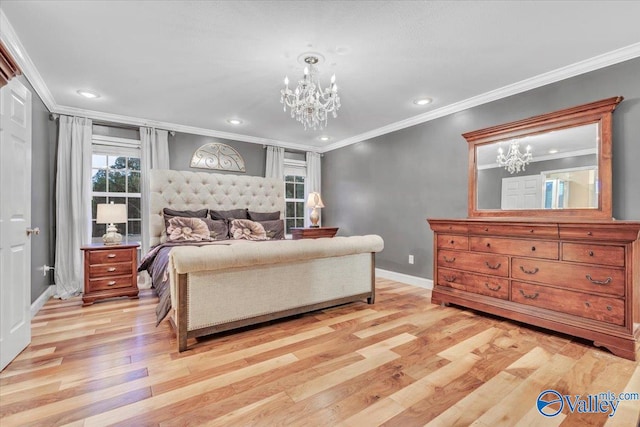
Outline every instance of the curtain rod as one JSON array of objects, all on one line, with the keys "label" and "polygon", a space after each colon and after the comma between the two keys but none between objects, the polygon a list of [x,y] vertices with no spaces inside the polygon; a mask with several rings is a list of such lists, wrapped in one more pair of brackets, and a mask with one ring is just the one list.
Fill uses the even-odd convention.
[{"label": "curtain rod", "polygon": [[[106,121],[102,120],[92,120],[92,124],[102,126],[112,127],[116,128],[139,131],[140,126],[130,125],[111,122]],[[49,113],[49,120],[54,121],[58,119],[60,115],[56,113]],[[167,131],[173,136],[175,136],[175,131]]]}]

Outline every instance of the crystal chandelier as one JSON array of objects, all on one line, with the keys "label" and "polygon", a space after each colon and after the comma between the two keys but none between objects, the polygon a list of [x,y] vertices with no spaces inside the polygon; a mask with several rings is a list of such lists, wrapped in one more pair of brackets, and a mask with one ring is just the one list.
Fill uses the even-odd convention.
[{"label": "crystal chandelier", "polygon": [[324,89],[320,85],[318,77],[318,71],[315,65],[318,61],[317,56],[308,56],[303,59],[309,65],[304,68],[304,75],[293,92],[289,87],[289,81],[287,76],[284,80],[285,88],[281,90],[281,97],[280,101],[284,106],[284,112],[289,106],[291,114],[291,117],[302,123],[305,129],[322,129],[326,126],[329,113],[332,113],[333,117],[337,118],[337,112],[340,107],[340,99],[337,92],[337,87],[335,83],[335,73],[332,77],[330,86]]},{"label": "crystal chandelier", "polygon": [[524,154],[519,151],[519,143],[516,141],[511,141],[506,157],[501,147],[498,150],[497,162],[499,166],[504,166],[507,171],[511,174],[525,170],[525,166],[529,164],[532,161],[531,146],[527,144],[526,151]]}]

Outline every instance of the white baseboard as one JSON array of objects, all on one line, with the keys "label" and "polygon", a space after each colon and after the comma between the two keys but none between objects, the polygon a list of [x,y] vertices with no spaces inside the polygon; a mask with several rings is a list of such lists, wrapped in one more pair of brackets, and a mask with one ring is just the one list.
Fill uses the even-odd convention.
[{"label": "white baseboard", "polygon": [[420,287],[427,289],[433,289],[433,280],[409,275],[381,269],[375,268],[376,277],[379,277],[404,283]]},{"label": "white baseboard", "polygon": [[51,297],[55,295],[56,289],[56,285],[50,285],[37,299],[37,300],[32,303],[31,308],[31,317],[32,319]]}]

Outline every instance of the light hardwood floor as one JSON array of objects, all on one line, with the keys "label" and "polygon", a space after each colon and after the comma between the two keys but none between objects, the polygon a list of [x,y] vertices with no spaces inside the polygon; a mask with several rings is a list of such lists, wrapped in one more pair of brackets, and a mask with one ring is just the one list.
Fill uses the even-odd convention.
[{"label": "light hardwood floor", "polygon": [[0,374],[0,425],[120,425],[319,426],[449,426],[473,424],[477,426],[636,426],[640,416],[640,400],[621,403],[615,415],[570,413],[567,407],[555,418],[544,418],[536,409],[536,397],[547,388],[565,394],[640,392],[640,369],[637,363],[614,356],[587,343],[454,307],[430,305],[430,291],[378,278],[376,304],[356,303],[218,336],[200,342],[183,354],[176,353],[175,335],[166,321],[155,327],[156,299],[150,291],[143,291],[139,300],[118,299],[83,308],[81,299],[49,301],[32,321],[32,344]]}]

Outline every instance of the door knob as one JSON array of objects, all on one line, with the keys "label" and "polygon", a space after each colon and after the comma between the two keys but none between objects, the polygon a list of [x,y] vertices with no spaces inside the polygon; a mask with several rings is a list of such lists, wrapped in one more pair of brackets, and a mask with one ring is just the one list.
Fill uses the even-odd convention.
[{"label": "door knob", "polygon": [[39,235],[40,233],[40,229],[37,227],[33,228],[27,228],[26,231],[27,236],[35,235]]}]

